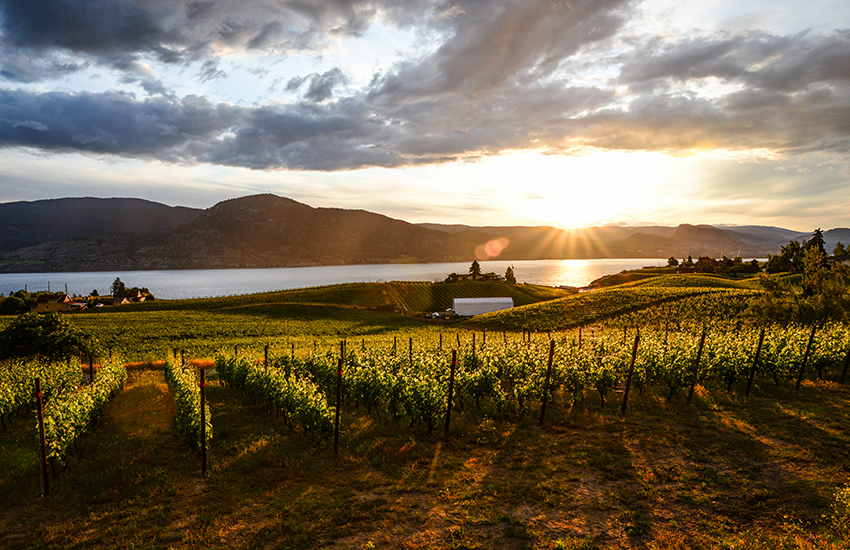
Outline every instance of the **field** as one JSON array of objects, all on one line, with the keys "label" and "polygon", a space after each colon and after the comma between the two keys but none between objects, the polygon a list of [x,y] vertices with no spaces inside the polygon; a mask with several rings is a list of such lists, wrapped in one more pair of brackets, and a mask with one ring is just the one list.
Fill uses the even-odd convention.
[{"label": "field", "polygon": [[[807,354],[808,327],[769,327],[759,347],[759,330],[743,316],[748,300],[759,292],[745,282],[659,277],[586,294],[530,299],[527,306],[458,323],[431,323],[397,312],[397,303],[425,304],[429,285],[403,289],[331,287],[224,299],[157,303],[69,317],[128,361],[180,361],[179,353],[210,368],[205,397],[212,417],[207,479],[200,476],[200,459],[177,429],[178,409],[161,368],[130,369],[124,385],[59,465],[48,496],[42,497],[33,409],[21,405],[5,416],[0,436],[0,541],[2,548],[781,548],[847,548],[850,541],[850,389],[840,381],[850,338],[843,324],[820,327]],[[346,348],[338,456],[324,423],[335,407],[333,380],[342,345]],[[444,431],[444,404],[452,349],[458,349],[458,366],[449,438]],[[312,418],[291,407],[293,391],[323,396]],[[624,380],[636,339],[639,343],[627,409],[623,413]],[[543,392],[549,342],[554,342],[551,392]],[[224,364],[241,365],[249,385],[242,390]],[[760,367],[747,398],[748,376],[756,353]],[[291,392],[275,400],[271,388]],[[796,390],[797,372],[809,367]],[[541,398],[547,405],[541,427]],[[269,345],[269,368],[262,366]]]}]

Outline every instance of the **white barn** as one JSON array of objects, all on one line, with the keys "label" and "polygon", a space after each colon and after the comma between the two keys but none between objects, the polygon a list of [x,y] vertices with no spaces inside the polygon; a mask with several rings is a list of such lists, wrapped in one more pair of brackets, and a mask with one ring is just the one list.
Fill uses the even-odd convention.
[{"label": "white barn", "polygon": [[515,306],[511,297],[498,297],[496,298],[457,298],[453,299],[453,310],[456,316],[471,316],[511,308]]}]

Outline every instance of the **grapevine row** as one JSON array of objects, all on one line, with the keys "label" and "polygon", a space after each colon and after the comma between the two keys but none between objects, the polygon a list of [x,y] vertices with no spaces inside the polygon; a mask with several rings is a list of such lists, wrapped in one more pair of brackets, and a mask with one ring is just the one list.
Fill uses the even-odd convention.
[{"label": "grapevine row", "polygon": [[[198,371],[187,365],[181,365],[168,361],[165,366],[165,378],[173,394],[176,407],[176,412],[178,431],[190,446],[197,451],[201,451],[204,443],[209,441],[213,437],[212,419],[208,405],[204,404],[204,410],[202,416],[200,386],[196,375]],[[204,431],[205,441],[201,435]],[[205,429],[202,431],[202,423]]]},{"label": "grapevine row", "polygon": [[[524,416],[546,396],[547,402],[555,398],[570,406],[585,400],[588,391],[596,394],[602,407],[609,403],[618,388],[623,388],[630,364],[634,332],[608,328],[580,341],[577,332],[557,334],[553,368],[548,388],[545,383],[548,341],[521,342],[491,338],[485,346],[462,346],[458,359],[454,401],[459,410],[488,408],[501,415]],[[715,383],[730,391],[735,384],[747,380],[754,366],[761,380],[778,385],[796,379],[805,362],[810,376],[837,375],[847,357],[850,334],[845,326],[831,323],[819,331],[807,356],[808,328],[776,328],[768,330],[755,366],[760,330],[752,328],[733,331],[709,330],[697,365],[702,329],[678,332],[656,329],[642,330],[631,383],[640,391],[651,387],[660,388],[667,399],[674,399],[682,390],[696,384]],[[448,350],[425,349],[408,354],[392,354],[384,350],[346,351],[342,390],[344,401],[366,407],[369,413],[425,426],[431,431],[445,412],[450,362]],[[264,402],[272,403],[269,379],[280,380],[279,384],[309,383],[320,387],[325,395],[331,395],[336,380],[337,354],[330,352],[299,358],[288,355],[270,359],[268,371],[244,358],[217,358],[217,367],[233,386],[246,387],[251,373],[254,396]],[[287,414],[297,414],[297,409],[289,408]]]},{"label": "grapevine row", "polygon": [[66,460],[66,455],[69,448],[76,440],[86,432],[94,419],[102,414],[107,402],[122,387],[127,377],[126,368],[116,360],[100,367],[93,382],[74,391],[70,391],[50,399],[44,409],[44,427],[47,459],[53,464],[63,464]]},{"label": "grapevine row", "polygon": [[325,395],[314,382],[305,377],[296,376],[291,372],[276,368],[266,369],[243,357],[226,357],[219,355],[216,359],[216,370],[220,378],[226,385],[246,393],[251,399],[268,405],[283,413],[290,425],[293,419],[297,419],[306,434],[325,440],[333,434],[333,416]]},{"label": "grapevine row", "polygon": [[47,402],[54,396],[60,395],[76,390],[82,379],[82,373],[78,362],[55,362],[33,359],[26,360],[16,359],[9,359],[0,370],[0,419],[17,411],[24,405],[34,406],[34,397],[33,390],[36,377],[41,379],[43,400]]}]

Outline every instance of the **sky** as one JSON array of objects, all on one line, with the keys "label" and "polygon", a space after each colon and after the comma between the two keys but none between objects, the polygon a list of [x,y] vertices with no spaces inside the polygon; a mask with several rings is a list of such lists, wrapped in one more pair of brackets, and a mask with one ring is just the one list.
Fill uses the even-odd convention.
[{"label": "sky", "polygon": [[695,3],[670,0],[467,0],[0,0],[0,202],[84,196],[142,198],[166,204],[205,208],[225,199],[270,192],[314,206],[362,209],[413,222],[483,225],[552,225],[565,228],[607,224],[751,224],[777,226],[804,232],[850,225],[850,3],[845,0],[703,0]]}]

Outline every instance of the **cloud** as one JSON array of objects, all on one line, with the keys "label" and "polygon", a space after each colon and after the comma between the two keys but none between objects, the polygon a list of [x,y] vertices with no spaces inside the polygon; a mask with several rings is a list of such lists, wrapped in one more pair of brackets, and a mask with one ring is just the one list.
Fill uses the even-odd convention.
[{"label": "cloud", "polygon": [[314,73],[305,77],[294,77],[287,82],[286,89],[289,91],[297,91],[305,82],[310,81],[304,96],[311,101],[319,103],[330,99],[333,95],[334,88],[342,84],[346,84],[349,80],[342,70],[335,66],[334,68],[322,74]]},{"label": "cloud", "polygon": [[118,57],[134,58],[143,54],[153,54],[164,63],[179,63],[199,55],[211,55],[215,50],[225,47],[249,50],[285,51],[319,49],[332,37],[361,35],[383,10],[390,16],[401,11],[417,14],[418,8],[430,9],[430,2],[375,2],[368,0],[336,0],[332,2],[257,0],[173,0],[165,3],[143,0],[0,0],[0,29],[11,47],[40,51],[59,50],[84,54],[103,60]]},{"label": "cloud", "polygon": [[[440,163],[479,158],[509,150],[540,150],[556,154],[584,148],[681,152],[712,149],[763,150],[789,155],[829,152],[846,155],[850,145],[850,30],[817,36],[806,32],[782,36],[760,31],[704,33],[683,38],[624,34],[635,3],[625,0],[463,0],[455,2],[340,0],[332,2],[241,0],[151,2],[144,0],[0,0],[1,79],[17,84],[31,84],[101,65],[122,71],[121,83],[138,83],[147,98],[120,91],[37,91],[28,88],[0,89],[0,145],[123,156],[189,164],[206,163],[262,169],[346,170],[369,166],[390,167]],[[222,69],[223,52],[285,56],[293,52],[320,54],[339,37],[360,37],[377,23],[413,28],[427,49],[377,73],[369,84],[357,90],[343,66],[287,78],[286,91],[300,93],[298,101],[248,105],[220,103],[199,95],[176,96],[147,63],[183,64],[197,60],[199,82],[227,82],[233,63]]]}]

